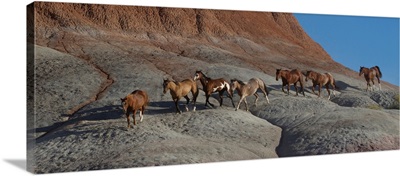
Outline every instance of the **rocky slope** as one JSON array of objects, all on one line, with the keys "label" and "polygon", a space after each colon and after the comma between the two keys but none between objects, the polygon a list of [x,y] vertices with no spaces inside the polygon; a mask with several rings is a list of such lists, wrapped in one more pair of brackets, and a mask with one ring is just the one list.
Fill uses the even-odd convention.
[{"label": "rocky slope", "polygon": [[[28,155],[34,159],[28,167],[32,172],[41,173],[192,163],[212,162],[276,157],[399,149],[399,88],[384,82],[382,87],[385,91],[365,93],[365,81],[354,72],[333,61],[327,53],[305,33],[291,14],[279,13],[249,12],[122,6],[34,2],[33,23],[27,25],[35,30],[28,32],[28,36],[34,43],[34,50],[29,51],[34,56],[35,84],[35,118],[28,116],[28,135]],[[260,98],[258,106],[251,105],[250,112],[235,111],[226,97],[222,107],[204,108],[205,97],[202,91],[199,95],[196,112],[186,112],[176,116],[170,94],[162,94],[162,79],[168,77],[178,81],[193,77],[195,70],[203,70],[210,78],[236,78],[246,81],[253,77],[259,77],[265,81],[270,91],[270,104],[265,104],[265,99]],[[294,97],[293,92],[289,97],[280,91],[280,82],[275,81],[275,68],[288,68],[311,69],[323,72],[329,71],[334,75],[340,90],[331,101],[317,97],[309,92],[310,83],[306,83],[306,97]],[[126,130],[126,120],[120,107],[120,98],[136,89],[141,89],[149,92],[150,102],[143,121],[130,130]],[[250,96],[247,101],[252,104],[254,97]],[[236,93],[233,101],[239,101]],[[216,103],[215,95],[210,101]]]}]

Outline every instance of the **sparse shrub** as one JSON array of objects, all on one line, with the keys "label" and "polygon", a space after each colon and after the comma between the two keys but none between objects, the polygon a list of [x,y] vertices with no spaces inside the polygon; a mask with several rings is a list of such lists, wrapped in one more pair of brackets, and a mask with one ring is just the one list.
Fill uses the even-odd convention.
[{"label": "sparse shrub", "polygon": [[396,102],[400,103],[400,95],[398,94],[394,96],[394,98],[396,101]]},{"label": "sparse shrub", "polygon": [[392,105],[387,108],[389,109],[400,109],[399,104],[400,106],[400,99],[399,94],[396,95],[392,98],[395,100]]},{"label": "sparse shrub", "polygon": [[374,104],[370,104],[372,105],[367,105],[366,108],[375,110],[379,110],[382,109],[380,105]]}]

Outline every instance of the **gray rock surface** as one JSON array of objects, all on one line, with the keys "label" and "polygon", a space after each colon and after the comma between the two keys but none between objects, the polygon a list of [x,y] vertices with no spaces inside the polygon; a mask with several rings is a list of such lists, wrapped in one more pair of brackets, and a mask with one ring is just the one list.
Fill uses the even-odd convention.
[{"label": "gray rock surface", "polygon": [[[296,97],[289,98],[285,97],[280,97],[271,100],[271,104],[258,106],[252,110],[253,114],[266,120],[282,128],[282,137],[280,145],[277,149],[278,155],[282,157],[326,154],[345,153],[370,151],[389,150],[395,150],[399,149],[399,110],[393,110],[389,112],[364,108],[346,107],[342,107],[330,101],[323,99]],[[364,97],[356,100],[357,101],[364,99]]]},{"label": "gray rock surface", "polygon": [[49,48],[39,46],[35,46],[35,89],[35,124],[28,124],[28,130],[35,129],[35,131],[28,133],[33,138],[38,137],[49,130],[61,122],[68,120],[68,116],[73,113],[73,109],[77,110],[82,106],[89,103],[95,99],[96,94],[101,88],[103,83],[106,79],[94,68],[81,59]]},{"label": "gray rock surface", "polygon": [[134,167],[180,164],[228,161],[249,159],[272,158],[278,157],[275,150],[279,143],[281,129],[265,121],[246,112],[236,112],[229,108],[221,108],[217,111],[213,110],[199,110],[195,112],[185,112],[181,114],[166,112],[165,107],[158,107],[159,104],[153,104],[145,115],[143,121],[131,129],[126,130],[126,119],[121,115],[122,110],[118,107],[107,107],[102,110],[94,109],[92,114],[75,121],[68,122],[62,127],[39,139],[34,150],[37,154],[35,172],[40,173],[74,171]]}]

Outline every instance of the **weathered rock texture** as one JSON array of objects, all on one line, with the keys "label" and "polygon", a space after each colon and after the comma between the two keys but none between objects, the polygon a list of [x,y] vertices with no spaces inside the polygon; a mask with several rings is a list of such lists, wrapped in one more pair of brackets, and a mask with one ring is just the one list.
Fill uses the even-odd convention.
[{"label": "weathered rock texture", "polygon": [[[225,161],[290,156],[399,149],[399,132],[398,87],[383,82],[383,92],[365,93],[365,81],[353,71],[332,60],[326,52],[304,32],[293,15],[285,13],[275,13],[123,6],[35,2],[31,11],[33,18],[28,20],[28,27],[33,28],[35,32],[28,32],[28,41],[34,41],[34,50],[29,51],[34,58],[34,79],[34,95],[28,95],[34,107],[34,116],[28,116],[28,135],[28,161],[33,161],[27,166],[30,171],[41,173],[148,166]],[[261,97],[257,106],[253,106],[254,96],[248,97],[251,112],[235,111],[226,96],[222,107],[204,108],[205,96],[201,90],[197,103],[197,111],[184,112],[180,115],[175,115],[174,105],[169,94],[162,94],[162,78],[171,78],[178,81],[193,77],[196,70],[202,70],[211,78],[239,79],[246,81],[253,77],[259,77],[265,81],[270,91],[271,104],[266,104],[265,98]],[[308,90],[311,83],[306,83],[306,97],[294,97],[294,91],[289,96],[281,92],[281,83],[275,80],[275,68],[311,69],[332,73],[341,89],[331,101],[326,100],[326,92],[321,93],[324,98],[318,98]],[[149,92],[150,103],[142,122],[127,131],[126,120],[120,107],[120,99],[137,88]],[[209,100],[218,105],[216,94]],[[234,99],[236,105],[239,98],[236,93]]]}]

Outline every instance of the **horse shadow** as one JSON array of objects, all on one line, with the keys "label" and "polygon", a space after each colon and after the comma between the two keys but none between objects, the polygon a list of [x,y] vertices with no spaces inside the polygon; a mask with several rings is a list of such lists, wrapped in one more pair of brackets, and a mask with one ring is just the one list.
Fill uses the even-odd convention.
[{"label": "horse shadow", "polygon": [[[176,113],[175,103],[172,101],[154,101],[149,103],[147,108],[144,113],[145,114],[151,115],[155,115],[171,113]],[[185,112],[186,110],[185,108],[186,100],[184,101],[179,101],[178,104],[179,107],[182,112]],[[202,103],[197,101],[196,104],[196,111],[206,109],[203,105]],[[190,112],[191,111],[192,111],[194,106],[192,102],[190,102],[188,106]]]},{"label": "horse shadow", "polygon": [[[276,84],[274,85],[269,85],[270,89],[267,89],[271,92],[270,93],[274,91],[278,92],[283,93],[282,90],[282,84]],[[310,91],[312,86],[305,86],[304,84],[303,89],[304,87],[304,92],[307,93],[312,93],[313,95],[312,91]],[[295,90],[296,91],[292,83],[289,88],[289,90],[290,92],[295,94]],[[298,83],[298,91],[300,95],[301,89]],[[287,89],[285,85],[284,88],[285,94],[287,94]]]},{"label": "horse shadow", "polygon": [[337,90],[345,90],[349,88],[356,89],[354,90],[359,90],[361,91],[362,89],[358,87],[352,86],[342,81],[338,80],[336,80],[335,83],[337,86]]},{"label": "horse shadow", "polygon": [[[80,111],[72,115],[62,114],[61,115],[61,116],[68,117],[69,115],[69,119],[67,121],[59,122],[54,123],[48,126],[35,128],[26,130],[29,136],[29,134],[38,133],[47,133],[57,129],[63,125],[75,123],[79,121],[98,121],[105,120],[118,119],[122,117],[123,113],[122,107],[115,105],[111,105],[107,106]],[[41,136],[35,139],[39,139],[43,136]]]},{"label": "horse shadow", "polygon": [[123,114],[123,110],[121,106],[119,105],[109,105],[101,107],[85,110],[79,111],[72,116],[72,118],[78,118],[84,120],[96,120],[94,121],[103,120],[117,119]]}]

